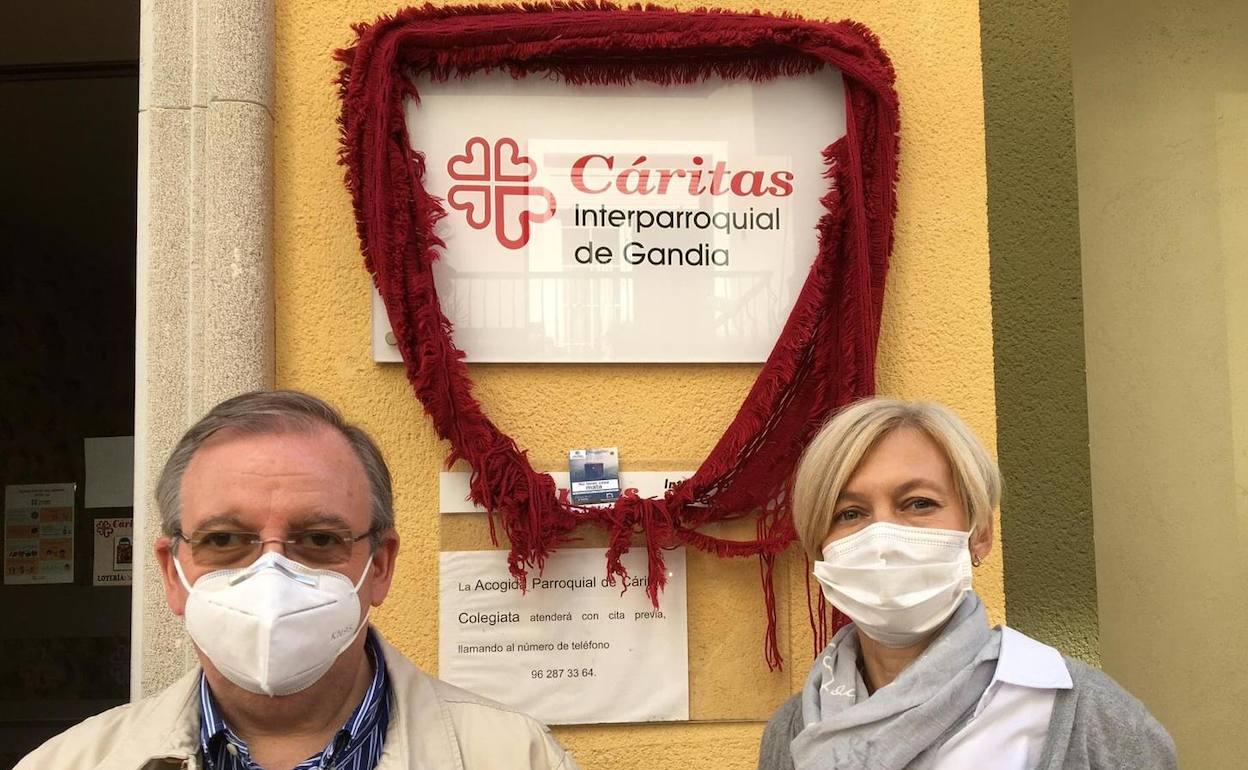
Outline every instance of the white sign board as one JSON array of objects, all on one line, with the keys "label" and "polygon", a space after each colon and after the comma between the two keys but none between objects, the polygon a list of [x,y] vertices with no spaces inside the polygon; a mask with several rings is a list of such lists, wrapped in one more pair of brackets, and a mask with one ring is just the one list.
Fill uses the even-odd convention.
[{"label": "white sign board", "polygon": [[673,721],[688,719],[689,701],[685,554],[683,548],[665,552],[668,575],[659,610],[654,609],[645,591],[647,560],[644,550],[632,551],[623,558],[633,584],[621,595],[621,585],[605,581],[605,549],[564,549],[547,559],[543,575],[530,574],[526,594],[508,572],[505,551],[442,552],[440,572],[439,676],[448,682],[527,712],[548,724]]},{"label": "white sign board", "polygon": [[[477,506],[469,499],[471,473],[460,471],[442,471],[439,476],[440,512],[444,514],[459,513],[485,513],[484,509]],[[635,489],[640,497],[663,497],[667,489],[680,482],[693,476],[694,471],[623,471],[619,473],[621,489]],[[552,478],[559,489],[569,489],[570,477],[569,472],[551,472]]]},{"label": "white sign board", "polygon": [[8,485],[5,489],[4,584],[73,583],[75,483]]},{"label": "white sign board", "polygon": [[[406,119],[413,147],[426,155],[424,187],[443,202],[447,215],[436,227],[446,246],[434,268],[441,306],[468,361],[571,362],[759,362],[767,359],[817,253],[817,228],[828,183],[823,151],[846,132],[841,73],[826,71],[764,82],[712,80],[671,88],[645,83],[622,86],[571,86],[549,78],[513,79],[506,71],[443,82],[417,81],[421,102],[408,101]],[[373,349],[376,360],[399,360],[384,310],[375,297]]]},{"label": "white sign board", "polygon": [[128,518],[101,518],[94,521],[94,529],[93,586],[115,585],[130,585],[132,580],[133,556],[134,552],[133,519]]}]

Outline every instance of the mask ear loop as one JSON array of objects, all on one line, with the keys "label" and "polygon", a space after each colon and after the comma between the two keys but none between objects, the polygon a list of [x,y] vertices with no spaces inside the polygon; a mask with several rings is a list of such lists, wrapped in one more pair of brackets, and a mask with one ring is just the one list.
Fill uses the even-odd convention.
[{"label": "mask ear loop", "polygon": [[360,577],[353,585],[353,592],[358,595],[358,592],[373,565],[373,557],[371,554],[365,568]]},{"label": "mask ear loop", "polygon": [[[361,630],[367,627],[368,621],[372,606],[370,601],[366,606],[363,618],[361,618],[354,633],[343,642],[338,651],[338,655],[341,655],[355,640],[359,635]],[[360,577],[353,586],[353,596],[358,597],[358,593],[373,564],[373,557],[370,553],[369,559],[363,572]]]},{"label": "mask ear loop", "polygon": [[176,554],[171,552],[170,556],[173,561],[177,575],[188,594],[193,591],[193,587],[188,581],[178,558]]}]

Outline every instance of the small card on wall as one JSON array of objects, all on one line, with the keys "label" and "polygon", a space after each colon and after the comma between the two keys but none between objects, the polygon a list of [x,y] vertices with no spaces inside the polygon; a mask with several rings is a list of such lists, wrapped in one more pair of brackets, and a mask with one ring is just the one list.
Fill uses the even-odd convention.
[{"label": "small card on wall", "polygon": [[620,495],[618,451],[616,447],[603,448],[577,449],[569,450],[570,494],[572,505],[583,505],[609,503],[617,499]]},{"label": "small card on wall", "polygon": [[133,518],[97,518],[94,525],[94,557],[93,586],[114,585],[130,585],[132,581],[134,544],[133,539]]}]

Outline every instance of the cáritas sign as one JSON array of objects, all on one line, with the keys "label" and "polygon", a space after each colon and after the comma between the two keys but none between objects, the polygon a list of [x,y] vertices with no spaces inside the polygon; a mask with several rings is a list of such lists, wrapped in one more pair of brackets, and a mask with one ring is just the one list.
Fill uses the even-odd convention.
[{"label": "c\u00e1ritas sign", "polygon": [[[424,157],[426,190],[445,201],[445,214],[434,230],[446,245],[434,267],[439,293],[467,361],[574,362],[762,362],[777,338],[818,250],[817,229],[828,168],[823,154],[830,140],[846,133],[841,73],[826,71],[761,82],[712,78],[674,90],[647,83],[628,88],[574,88],[550,79],[514,80],[504,73],[487,73],[452,82],[416,81],[421,101],[408,100],[405,116],[412,148]],[[399,361],[397,346],[386,344],[386,314],[377,312],[373,351],[379,360]]]}]

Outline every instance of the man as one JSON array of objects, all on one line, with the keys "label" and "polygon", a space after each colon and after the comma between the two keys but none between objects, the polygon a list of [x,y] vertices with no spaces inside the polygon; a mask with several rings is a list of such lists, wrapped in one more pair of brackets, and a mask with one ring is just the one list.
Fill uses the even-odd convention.
[{"label": "man", "polygon": [[389,472],[374,442],[324,402],[302,393],[278,391],[243,394],[218,405],[184,435],[165,465],[156,491],[164,535],[155,545],[170,609],[184,620],[202,666],[153,697],[103,713],[54,738],[22,761],[16,770],[164,770],[171,768],[218,770],[408,770],[412,768],[482,770],[575,770],[576,764],[539,721],[446,684],[421,672],[366,624],[369,608],[382,604],[392,583],[398,549]]}]

